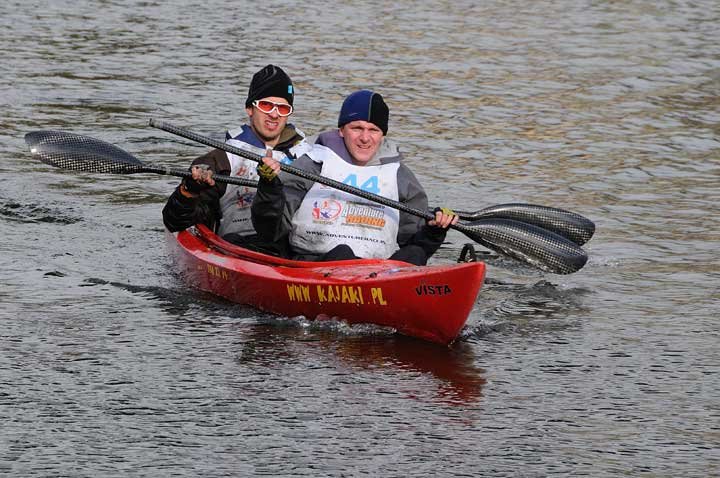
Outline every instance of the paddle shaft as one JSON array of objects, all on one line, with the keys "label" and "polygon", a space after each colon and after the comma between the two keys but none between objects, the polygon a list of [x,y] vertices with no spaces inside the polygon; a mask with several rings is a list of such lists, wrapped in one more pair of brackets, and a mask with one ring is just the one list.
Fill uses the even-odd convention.
[{"label": "paddle shaft", "polygon": [[[489,211],[482,210],[478,211],[462,211],[453,209],[453,212],[462,220],[476,220],[490,218],[500,218],[515,219],[524,222],[528,222],[533,223],[527,218],[520,218],[518,214],[513,214],[513,210],[501,212]],[[258,181],[249,179],[213,174],[212,178],[217,182],[244,186],[254,188],[258,188]],[[192,174],[186,170],[180,170],[172,168],[149,167],[145,167],[135,172],[147,172],[188,178],[192,178]],[[519,208],[533,206],[524,204],[512,204],[508,206],[513,206]]]},{"label": "paddle shaft", "polygon": [[[168,175],[186,178],[192,178],[192,173],[188,171],[174,168],[166,168],[147,166],[135,172],[140,172],[155,173],[164,175]],[[257,181],[244,178],[213,174],[212,179],[217,182],[256,188],[258,185]]]},{"label": "paddle shaft", "polygon": [[[323,176],[317,175],[287,164],[280,163],[281,170],[308,180],[314,181],[377,203],[429,220],[434,219],[435,215],[430,212],[420,210],[390,199]],[[162,121],[152,119],[148,122],[151,126],[202,144],[240,156],[258,163],[262,163],[262,156],[216,140],[195,133],[183,128],[178,127]],[[463,227],[451,226],[457,230],[464,231]]]}]

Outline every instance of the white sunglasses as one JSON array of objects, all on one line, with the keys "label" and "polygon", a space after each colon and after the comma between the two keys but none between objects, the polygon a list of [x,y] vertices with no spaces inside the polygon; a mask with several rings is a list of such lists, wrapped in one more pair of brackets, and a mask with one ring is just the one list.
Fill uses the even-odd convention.
[{"label": "white sunglasses", "polygon": [[274,110],[276,110],[278,115],[282,117],[286,117],[293,113],[293,109],[292,105],[284,103],[277,103],[267,100],[256,100],[251,103],[262,112],[266,114],[270,114]]}]

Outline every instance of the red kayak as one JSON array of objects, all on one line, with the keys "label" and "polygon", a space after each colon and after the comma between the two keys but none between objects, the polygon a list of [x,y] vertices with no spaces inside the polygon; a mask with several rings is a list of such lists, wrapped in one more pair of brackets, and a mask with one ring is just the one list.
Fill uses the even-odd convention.
[{"label": "red kayak", "polygon": [[302,316],[312,320],[319,316],[339,319],[351,324],[368,323],[394,328],[398,333],[443,344],[450,344],[456,339],[473,307],[484,280],[485,264],[481,262],[425,266],[421,267],[398,261],[372,259],[326,262],[308,262],[288,260],[249,250],[224,241],[203,225],[168,236],[177,266],[189,285],[241,304],[288,317]]}]

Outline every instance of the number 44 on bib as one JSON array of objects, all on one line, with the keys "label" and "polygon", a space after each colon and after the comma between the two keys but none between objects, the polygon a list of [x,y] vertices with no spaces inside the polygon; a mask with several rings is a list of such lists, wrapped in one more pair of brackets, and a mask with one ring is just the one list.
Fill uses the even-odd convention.
[{"label": "number 44 on bib", "polygon": [[347,176],[342,182],[349,185],[374,194],[380,194],[380,192],[378,176],[371,176],[358,187],[358,181],[357,174],[354,173]]}]

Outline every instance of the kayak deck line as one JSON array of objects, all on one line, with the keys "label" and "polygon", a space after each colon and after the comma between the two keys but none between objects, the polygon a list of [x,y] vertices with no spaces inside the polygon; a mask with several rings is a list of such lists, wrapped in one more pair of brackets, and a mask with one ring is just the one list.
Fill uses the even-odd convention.
[{"label": "kayak deck line", "polygon": [[212,232],[205,226],[200,225],[195,227],[195,233],[204,239],[213,248],[227,255],[262,264],[295,268],[308,268],[317,269],[319,265],[332,266],[339,265],[345,267],[356,265],[388,264],[395,263],[399,266],[407,268],[408,264],[400,261],[395,261],[379,259],[356,259],[337,261],[329,261],[321,262],[292,260],[255,251],[236,245],[224,240]]},{"label": "kayak deck line", "polygon": [[328,317],[340,319],[350,324],[368,323],[394,328],[398,333],[446,345],[454,341],[465,324],[483,284],[486,269],[483,262],[419,266],[397,261],[378,259],[360,259],[326,262],[294,261],[249,250],[225,241],[204,226],[200,225],[168,236],[168,242],[177,268],[188,285],[240,304],[249,305],[260,310],[289,317],[303,316],[309,319]]}]

